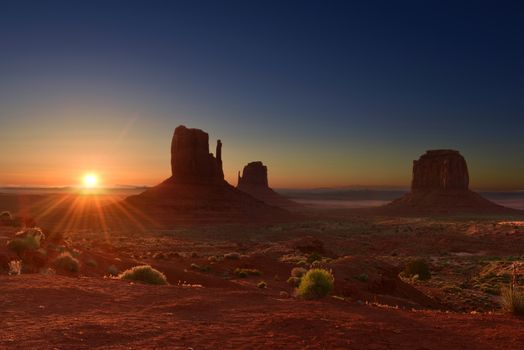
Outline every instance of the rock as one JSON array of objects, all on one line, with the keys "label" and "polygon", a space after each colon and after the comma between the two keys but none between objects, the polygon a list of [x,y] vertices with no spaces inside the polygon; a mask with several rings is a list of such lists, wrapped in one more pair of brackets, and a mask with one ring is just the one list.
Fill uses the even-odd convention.
[{"label": "rock", "polygon": [[424,190],[468,190],[469,186],[469,176],[466,162],[462,155],[457,151],[453,150],[430,150],[413,162],[413,178],[411,187],[413,191]]},{"label": "rock", "polygon": [[224,176],[222,167],[221,150],[222,144],[220,140],[217,141],[216,154],[216,158],[209,151],[209,137],[207,133],[199,129],[189,129],[184,126],[178,126],[175,130],[172,140],[171,147],[171,160],[172,178],[174,182],[183,184],[216,183],[224,182]]},{"label": "rock", "polygon": [[301,209],[298,203],[292,201],[277,193],[269,187],[268,178],[268,168],[260,161],[249,162],[243,169],[242,176],[238,173],[238,179],[237,188],[242,191],[270,205],[291,210]]},{"label": "rock", "polygon": [[469,176],[467,164],[464,158],[457,150],[432,150],[427,152],[418,159],[413,162],[413,174],[411,191],[400,198],[382,207],[373,209],[375,213],[402,215],[422,215],[471,213],[496,214],[522,214],[522,211],[501,206],[486,199],[469,189]]},{"label": "rock", "polygon": [[[217,141],[216,157],[209,153],[209,137],[207,133],[198,129],[189,129],[184,126],[180,126],[175,129],[171,146],[171,164],[172,176],[161,183],[137,195],[127,197],[122,205],[129,212],[138,213],[141,220],[140,225],[158,227],[171,227],[182,224],[198,224],[251,222],[255,221],[270,222],[286,220],[292,217],[288,211],[268,205],[233,187],[225,181],[222,166],[222,141]],[[115,212],[123,210],[117,207],[113,208]]]},{"label": "rock", "polygon": [[267,167],[263,165],[262,161],[254,161],[256,162],[251,162],[246,165],[243,170],[242,175],[238,174],[238,183],[237,188],[241,189],[252,187],[256,187],[269,188],[268,182]]}]

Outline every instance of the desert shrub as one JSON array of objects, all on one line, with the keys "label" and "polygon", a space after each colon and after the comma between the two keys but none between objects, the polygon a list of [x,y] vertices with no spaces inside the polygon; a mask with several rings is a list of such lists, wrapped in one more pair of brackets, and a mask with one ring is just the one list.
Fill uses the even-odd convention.
[{"label": "desert shrub", "polygon": [[299,277],[294,277],[292,276],[288,278],[287,283],[290,285],[295,288],[299,286],[301,281],[301,278]]},{"label": "desert shrub", "polygon": [[224,258],[227,259],[236,260],[240,259],[240,254],[235,252],[230,253],[224,254]]},{"label": "desert shrub", "polygon": [[119,273],[119,269],[114,265],[110,265],[107,269],[108,274],[111,276],[117,276]]},{"label": "desert shrub", "polygon": [[0,224],[4,224],[8,225],[12,224],[13,220],[13,218],[12,214],[8,211],[2,211],[0,214]]},{"label": "desert shrub", "polygon": [[143,265],[141,266],[136,266],[132,268],[126,270],[119,275],[119,279],[129,281],[133,281],[157,285],[166,285],[167,281],[166,276],[161,272],[155,269],[148,265]]},{"label": "desert shrub", "polygon": [[86,261],[86,265],[90,266],[91,267],[96,268],[98,265],[97,261],[91,258]]},{"label": "desert shrub", "polygon": [[7,242],[7,248],[17,253],[19,256],[28,250],[36,250],[40,248],[41,241],[46,238],[42,231],[38,228],[28,228],[16,233],[15,237],[11,240]]},{"label": "desert shrub", "polygon": [[322,260],[322,256],[318,253],[314,252],[307,257],[307,262],[311,264],[312,263],[316,261],[318,261]]},{"label": "desert shrub", "polygon": [[407,277],[411,277],[418,276],[418,280],[427,280],[431,278],[431,274],[428,265],[425,260],[421,259],[417,259],[409,262],[406,265],[402,274]]},{"label": "desert shrub", "polygon": [[267,283],[263,281],[260,281],[257,285],[258,288],[263,289],[267,288]]},{"label": "desert shrub", "polygon": [[237,277],[244,278],[245,278],[251,275],[261,275],[261,273],[259,270],[255,269],[242,268],[239,268],[235,269],[234,273]]},{"label": "desert shrub", "polygon": [[9,270],[8,274],[11,275],[20,275],[22,270],[22,261],[17,260],[13,260],[8,263],[8,266]]},{"label": "desert shrub", "polygon": [[69,252],[64,252],[57,256],[54,261],[53,264],[55,267],[66,271],[73,272],[78,272],[80,268],[80,264],[78,260],[72,256]]},{"label": "desert shrub", "polygon": [[291,276],[294,277],[300,278],[308,271],[304,268],[298,267],[296,267],[291,270]]},{"label": "desert shrub", "polygon": [[300,282],[297,292],[298,295],[306,299],[318,299],[324,297],[330,293],[333,289],[334,285],[334,277],[331,272],[324,269],[311,269],[303,276]]},{"label": "desert shrub", "polygon": [[191,267],[190,265],[191,269],[196,270],[202,272],[209,272],[211,269],[211,267],[206,265],[200,265],[193,263],[192,262]]},{"label": "desert shrub", "polygon": [[524,290],[518,288],[515,286],[511,285],[501,290],[502,303],[502,308],[506,311],[518,316],[524,316]]}]

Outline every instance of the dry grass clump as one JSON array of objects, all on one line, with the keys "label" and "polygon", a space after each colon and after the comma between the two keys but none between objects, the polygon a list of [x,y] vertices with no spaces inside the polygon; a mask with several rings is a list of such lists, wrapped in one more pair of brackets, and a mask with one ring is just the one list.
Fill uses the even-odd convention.
[{"label": "dry grass clump", "polygon": [[512,280],[508,287],[502,288],[501,292],[502,302],[502,309],[517,316],[524,316],[524,290],[518,286],[518,282],[519,278],[517,271],[517,264],[513,263],[513,267]]},{"label": "dry grass clump", "polygon": [[333,274],[329,271],[324,269],[311,269],[303,276],[298,287],[297,291],[297,295],[302,297],[305,299],[319,299],[326,296],[333,290],[334,286],[334,278]]},{"label": "dry grass clump", "polygon": [[13,260],[8,263],[9,272],[8,270],[8,274],[10,275],[20,275],[22,270],[22,261],[17,260]]},{"label": "dry grass clump", "polygon": [[515,286],[511,285],[508,287],[502,288],[501,292],[502,302],[502,306],[503,310],[518,316],[524,316],[524,291]]},{"label": "dry grass clump", "polygon": [[149,265],[144,265],[140,266],[136,266],[126,270],[117,277],[122,280],[139,282],[148,284],[159,285],[164,285],[168,284],[166,276],[161,272],[153,268]]},{"label": "dry grass clump", "polygon": [[54,261],[53,264],[56,268],[75,273],[79,271],[80,267],[80,262],[75,258],[68,252],[64,252],[57,256]]}]

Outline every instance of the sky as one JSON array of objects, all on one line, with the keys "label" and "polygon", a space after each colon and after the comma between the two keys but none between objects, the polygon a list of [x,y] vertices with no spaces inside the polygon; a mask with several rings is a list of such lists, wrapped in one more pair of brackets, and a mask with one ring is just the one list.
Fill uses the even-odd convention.
[{"label": "sky", "polygon": [[224,172],[229,183],[236,184],[237,171],[250,161],[261,160],[269,167],[270,186],[278,188],[410,186],[412,161],[429,149],[450,148],[459,150],[468,162],[472,188],[497,190],[524,190],[524,5],[519,1],[212,1],[74,1],[51,1],[0,0],[0,185],[76,186],[87,172],[97,173],[103,185],[153,185],[170,176],[170,143],[174,128],[180,124],[208,131],[212,152],[217,138],[223,141]]}]

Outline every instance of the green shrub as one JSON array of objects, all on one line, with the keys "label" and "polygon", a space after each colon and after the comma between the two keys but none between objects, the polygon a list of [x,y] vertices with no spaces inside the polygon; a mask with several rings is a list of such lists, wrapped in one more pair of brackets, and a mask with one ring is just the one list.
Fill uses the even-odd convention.
[{"label": "green shrub", "polygon": [[119,279],[129,281],[134,281],[139,282],[156,285],[166,285],[167,281],[166,276],[161,272],[155,269],[148,265],[144,265],[140,266],[136,266],[132,268],[126,270],[119,275]]},{"label": "green shrub", "polygon": [[304,276],[304,274],[308,271],[304,268],[298,267],[296,267],[291,270],[291,276],[294,277],[300,278]]},{"label": "green shrub", "polygon": [[333,290],[334,286],[334,278],[331,272],[324,269],[311,269],[303,276],[298,287],[297,294],[305,299],[318,299],[326,296]]},{"label": "green shrub", "polygon": [[427,280],[431,278],[431,275],[428,264],[422,259],[417,259],[409,262],[406,265],[403,272],[404,276],[408,277],[412,277],[417,276],[419,280]]},{"label": "green shrub", "polygon": [[511,285],[501,290],[502,302],[502,308],[506,311],[518,316],[524,316],[524,290],[518,288],[515,286]]},{"label": "green shrub", "polygon": [[72,272],[78,272],[80,268],[80,264],[78,260],[72,256],[69,252],[64,252],[55,258],[53,265],[57,268],[67,271]]},{"label": "green shrub", "polygon": [[258,288],[263,289],[267,288],[267,283],[263,281],[260,281],[257,285]]},{"label": "green shrub", "polygon": [[36,250],[40,248],[41,241],[46,238],[42,231],[38,228],[28,228],[30,229],[25,229],[17,233],[13,239],[7,242],[7,248],[15,252],[19,255],[23,254],[26,250]]},{"label": "green shrub", "polygon": [[307,262],[311,264],[312,263],[316,261],[318,261],[322,260],[322,256],[318,253],[314,252],[310,254],[307,259]]},{"label": "green shrub", "polygon": [[256,269],[240,268],[236,268],[234,272],[234,273],[237,277],[244,278],[245,278],[251,275],[261,275],[261,273],[260,271]]}]

